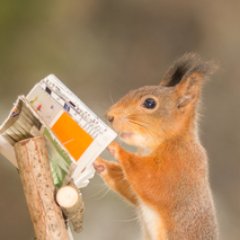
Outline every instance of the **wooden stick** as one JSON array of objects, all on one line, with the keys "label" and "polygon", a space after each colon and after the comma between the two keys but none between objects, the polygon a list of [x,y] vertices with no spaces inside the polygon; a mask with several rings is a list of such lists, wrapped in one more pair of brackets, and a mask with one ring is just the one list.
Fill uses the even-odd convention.
[{"label": "wooden stick", "polygon": [[77,188],[71,185],[67,185],[59,189],[56,195],[56,200],[62,209],[64,213],[68,219],[72,224],[73,228],[75,232],[79,232],[82,230],[83,216],[84,206],[81,195],[80,194]]},{"label": "wooden stick", "polygon": [[28,207],[35,232],[36,238],[38,240],[69,240],[61,209],[58,206],[55,201],[54,196],[55,187],[54,187],[49,164],[47,151],[44,137],[36,137],[18,142],[15,146],[16,155],[21,179]]}]

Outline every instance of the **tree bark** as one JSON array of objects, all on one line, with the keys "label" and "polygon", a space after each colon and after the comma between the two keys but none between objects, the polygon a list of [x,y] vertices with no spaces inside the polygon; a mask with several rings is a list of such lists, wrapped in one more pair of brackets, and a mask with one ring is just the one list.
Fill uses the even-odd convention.
[{"label": "tree bark", "polygon": [[41,136],[28,139],[16,143],[15,148],[19,171],[28,207],[35,232],[36,238],[38,240],[69,240],[67,231],[62,214],[62,211],[56,203],[54,197],[55,189],[52,178],[48,159],[48,155],[45,143],[45,139]]}]

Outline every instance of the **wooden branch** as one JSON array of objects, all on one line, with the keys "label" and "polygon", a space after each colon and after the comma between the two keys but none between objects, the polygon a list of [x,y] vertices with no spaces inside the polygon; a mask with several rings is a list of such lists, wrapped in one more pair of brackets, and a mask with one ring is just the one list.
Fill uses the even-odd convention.
[{"label": "wooden branch", "polygon": [[64,213],[68,219],[72,224],[73,228],[75,232],[79,232],[82,230],[83,216],[84,206],[82,198],[77,188],[72,185],[68,185],[59,189],[56,195],[56,200],[62,209]]},{"label": "wooden branch", "polygon": [[21,179],[28,207],[33,224],[37,240],[69,240],[67,231],[62,214],[62,211],[56,203],[54,197],[55,187],[54,187],[49,164],[47,150],[45,144],[45,139],[42,137],[36,137],[18,142],[15,146],[16,155]]}]

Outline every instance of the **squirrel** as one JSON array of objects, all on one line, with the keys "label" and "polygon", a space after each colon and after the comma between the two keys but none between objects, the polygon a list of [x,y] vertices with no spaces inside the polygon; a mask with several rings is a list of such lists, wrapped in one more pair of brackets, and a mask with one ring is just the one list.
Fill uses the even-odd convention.
[{"label": "squirrel", "polygon": [[207,154],[199,139],[198,132],[198,109],[202,86],[205,81],[212,73],[214,68],[210,62],[203,62],[197,54],[191,53],[186,53],[175,62],[167,71],[159,85],[142,87],[131,91],[111,107],[107,113],[107,118],[119,135],[122,141],[129,145],[136,147],[136,152],[130,152],[123,149],[118,143],[114,142],[109,145],[108,150],[118,162],[108,161],[99,157],[94,163],[95,169],[109,187],[131,203],[137,208],[143,231],[144,240],[214,240],[218,239],[217,221],[213,199],[209,181]]}]

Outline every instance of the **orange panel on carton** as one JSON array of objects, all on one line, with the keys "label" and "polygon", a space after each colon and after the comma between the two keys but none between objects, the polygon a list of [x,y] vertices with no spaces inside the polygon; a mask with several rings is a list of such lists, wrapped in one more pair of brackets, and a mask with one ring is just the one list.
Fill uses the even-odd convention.
[{"label": "orange panel on carton", "polygon": [[77,161],[93,141],[93,138],[74,121],[68,113],[64,112],[54,124],[52,127],[52,130],[59,140],[65,147],[69,152],[73,158]]}]

